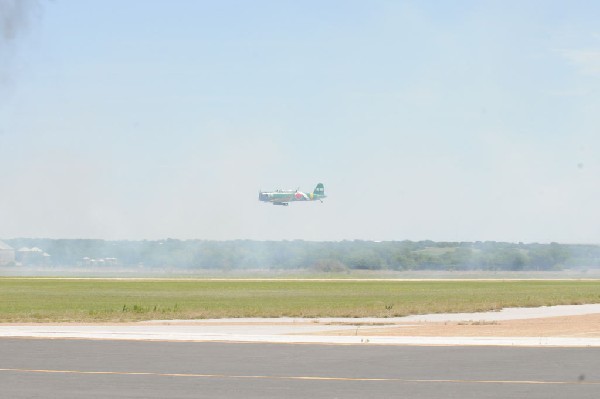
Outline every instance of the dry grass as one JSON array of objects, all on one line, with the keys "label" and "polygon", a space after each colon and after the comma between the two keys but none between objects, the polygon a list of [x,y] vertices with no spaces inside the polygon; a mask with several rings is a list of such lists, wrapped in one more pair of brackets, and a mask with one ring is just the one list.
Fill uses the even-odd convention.
[{"label": "dry grass", "polygon": [[532,307],[546,305],[600,303],[600,281],[353,281],[249,281],[229,280],[215,281],[189,280],[171,281],[167,280],[53,279],[34,279],[0,278],[0,322],[93,322],[116,321],[121,322],[158,319],[186,319],[244,317],[389,317],[417,314],[451,312],[471,312],[499,310],[505,307]]}]

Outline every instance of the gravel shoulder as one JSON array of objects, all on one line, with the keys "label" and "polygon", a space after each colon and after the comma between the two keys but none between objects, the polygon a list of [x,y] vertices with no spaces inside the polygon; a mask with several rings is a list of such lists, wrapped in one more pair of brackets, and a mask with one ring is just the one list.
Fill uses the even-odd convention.
[{"label": "gravel shoulder", "polygon": [[501,344],[512,345],[516,342],[533,338],[550,339],[562,344],[562,340],[569,340],[566,345],[600,345],[600,304],[568,305],[534,308],[509,308],[496,312],[420,315],[391,318],[329,318],[215,319],[193,320],[158,320],[133,323],[38,323],[0,324],[0,337],[33,337],[108,339],[174,340],[205,341],[308,342],[329,342],[336,343],[372,342],[376,339],[384,342],[417,343],[434,341],[453,342],[461,338],[459,343],[496,339],[504,340]]},{"label": "gravel shoulder", "polygon": [[476,319],[461,321],[404,323],[381,327],[359,326],[353,331],[349,330],[322,332],[321,335],[346,335],[350,332],[359,336],[388,336],[399,337],[403,336],[440,337],[589,337],[600,338],[600,314],[581,315],[529,319],[490,321]]}]

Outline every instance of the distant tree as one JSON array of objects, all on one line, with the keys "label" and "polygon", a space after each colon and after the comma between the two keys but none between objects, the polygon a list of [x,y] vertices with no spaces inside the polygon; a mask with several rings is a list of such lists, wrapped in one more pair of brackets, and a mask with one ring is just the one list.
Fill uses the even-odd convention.
[{"label": "distant tree", "polygon": [[336,259],[322,259],[315,262],[312,266],[312,270],[319,272],[330,272],[337,273],[344,272],[348,271],[348,267],[340,261]]}]

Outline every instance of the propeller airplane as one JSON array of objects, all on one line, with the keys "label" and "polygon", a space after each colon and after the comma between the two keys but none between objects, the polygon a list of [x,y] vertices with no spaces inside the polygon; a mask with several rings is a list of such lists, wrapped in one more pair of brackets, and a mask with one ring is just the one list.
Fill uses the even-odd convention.
[{"label": "propeller airplane", "polygon": [[272,203],[273,205],[288,206],[289,202],[306,201],[315,201],[317,200],[322,202],[326,197],[324,193],[324,185],[319,182],[312,193],[306,193],[298,190],[279,190],[267,192],[259,191],[259,201],[268,202]]}]

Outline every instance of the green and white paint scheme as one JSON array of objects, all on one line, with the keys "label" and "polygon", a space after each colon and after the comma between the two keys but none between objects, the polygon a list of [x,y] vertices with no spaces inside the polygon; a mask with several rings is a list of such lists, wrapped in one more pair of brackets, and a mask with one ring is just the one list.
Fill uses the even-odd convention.
[{"label": "green and white paint scheme", "polygon": [[275,205],[288,206],[289,202],[302,201],[321,201],[326,197],[324,193],[324,185],[319,182],[312,193],[307,193],[297,190],[279,190],[268,192],[259,191],[259,201],[269,202]]}]

